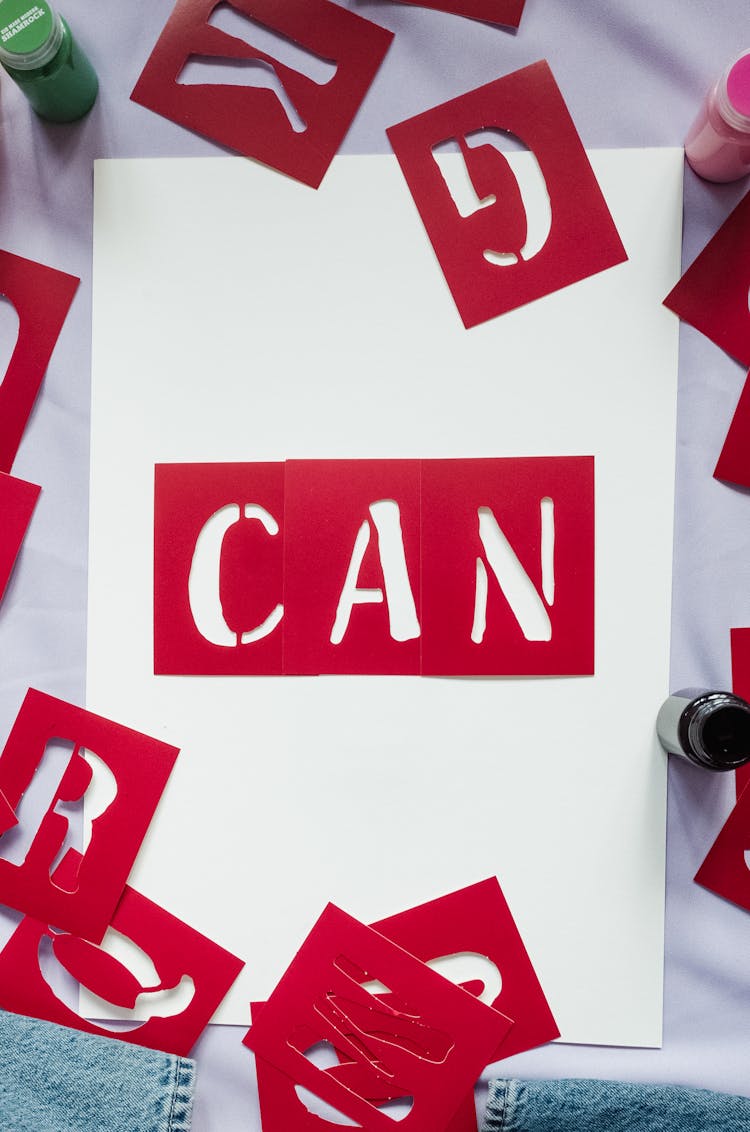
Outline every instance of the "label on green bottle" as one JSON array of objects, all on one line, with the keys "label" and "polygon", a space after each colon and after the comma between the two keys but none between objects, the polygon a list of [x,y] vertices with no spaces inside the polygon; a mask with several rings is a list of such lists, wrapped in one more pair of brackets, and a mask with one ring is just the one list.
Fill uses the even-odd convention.
[{"label": "label on green bottle", "polygon": [[0,5],[0,46],[16,54],[23,55],[37,51],[47,42],[53,31],[54,17],[47,3],[29,3],[29,0],[1,0]]}]

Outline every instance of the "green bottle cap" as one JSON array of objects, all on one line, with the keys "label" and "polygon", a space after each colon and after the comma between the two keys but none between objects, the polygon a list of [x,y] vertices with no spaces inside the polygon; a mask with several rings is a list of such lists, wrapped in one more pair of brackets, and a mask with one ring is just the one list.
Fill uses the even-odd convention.
[{"label": "green bottle cap", "polygon": [[61,20],[46,1],[33,3],[28,0],[0,0],[0,62],[18,70],[32,70],[44,67],[56,56],[64,36]]}]

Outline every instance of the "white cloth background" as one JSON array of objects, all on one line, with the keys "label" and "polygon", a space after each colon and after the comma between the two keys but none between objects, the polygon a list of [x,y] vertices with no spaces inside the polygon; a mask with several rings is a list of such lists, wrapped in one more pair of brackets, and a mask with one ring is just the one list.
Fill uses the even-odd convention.
[{"label": "white cloth background", "polygon": [[[0,83],[0,247],[81,276],[82,284],[62,335],[13,471],[44,486],[44,491],[0,614],[0,735],[5,738],[29,684],[82,704],[84,698],[90,349],[92,159],[99,157],[215,155],[220,148],[128,101],[130,92],[173,5],[170,0],[116,6],[66,0],[62,10],[101,76],[101,97],[88,119],[74,126],[52,126],[37,120],[20,93],[3,74]],[[345,152],[388,152],[384,127],[542,57],[548,58],[586,146],[680,145],[705,90],[731,58],[750,43],[750,15],[744,0],[707,4],[700,0],[598,0],[529,0],[518,34],[435,12],[371,0],[349,6],[395,31],[396,40],[343,146]],[[670,772],[664,1049],[651,1051],[555,1046],[502,1063],[503,1075],[590,1076],[685,1083],[750,1094],[748,1000],[749,915],[692,884],[692,876],[732,805],[733,781],[673,762]],[[746,559],[750,496],[712,480],[711,473],[745,377],[744,370],[689,327],[681,332],[672,684],[728,686],[730,678],[729,627],[750,624]],[[199,1067],[195,1131],[259,1129],[252,1062],[235,1028],[213,1027],[195,1050]],[[690,262],[748,188],[747,183],[711,186],[686,171],[684,264]]]}]

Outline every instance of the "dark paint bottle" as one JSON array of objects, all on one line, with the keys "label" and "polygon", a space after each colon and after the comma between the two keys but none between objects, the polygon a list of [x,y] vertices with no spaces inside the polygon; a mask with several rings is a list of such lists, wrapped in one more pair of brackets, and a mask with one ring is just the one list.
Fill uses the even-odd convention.
[{"label": "dark paint bottle", "polygon": [[79,119],[91,109],[98,93],[98,80],[92,66],[73,38],[67,24],[45,0],[35,3],[25,0],[0,0],[0,64],[21,89],[38,115],[52,122],[70,122]]},{"label": "dark paint bottle", "polygon": [[670,696],[661,707],[657,719],[657,733],[661,744],[667,752],[677,755],[707,769],[718,771],[731,770],[750,762],[750,704],[733,693],[700,689],[685,689]]}]

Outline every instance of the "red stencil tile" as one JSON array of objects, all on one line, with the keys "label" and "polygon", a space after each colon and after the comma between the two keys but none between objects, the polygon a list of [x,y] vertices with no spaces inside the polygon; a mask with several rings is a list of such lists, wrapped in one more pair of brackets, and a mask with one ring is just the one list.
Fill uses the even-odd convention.
[{"label": "red stencil tile", "polygon": [[0,472],[0,601],[1,601],[23,541],[41,490],[38,486]]},{"label": "red stencil tile", "polygon": [[518,28],[525,5],[525,0],[399,0],[399,2],[408,2],[417,6],[445,12],[472,19],[507,27]]},{"label": "red stencil tile", "polygon": [[[30,786],[48,745],[58,739],[71,744],[73,751],[43,818],[30,832],[22,821],[0,836],[0,902],[70,932],[98,942],[110,921],[178,753],[178,749],[31,688],[26,696],[0,758],[0,788],[8,804],[17,814],[20,801]],[[98,813],[89,805],[90,839],[82,856],[68,845],[70,823],[60,808],[83,799],[94,783],[100,790],[95,796]],[[27,848],[20,864],[7,859],[12,844],[18,837]]]},{"label": "red stencil tile", "polygon": [[0,472],[10,472],[25,428],[61,329],[78,286],[79,279],[49,267],[0,250],[0,293],[8,299],[15,309],[19,319],[18,338],[5,375],[0,384]]},{"label": "red stencil tile", "polygon": [[750,911],[750,789],[744,789],[734,808],[694,878],[696,882],[728,900]]},{"label": "red stencil tile", "polygon": [[[186,1057],[245,963],[127,886],[112,921],[111,928],[137,946],[151,962],[157,971],[157,982],[144,986],[123,963],[93,944],[55,930],[26,916],[0,954],[0,1008],[92,1033]],[[153,1015],[146,1021],[130,1023],[132,1029],[107,1028],[84,1019],[58,999],[44,974],[64,969],[91,992],[101,998],[103,1008],[132,1009],[138,999],[142,1010],[154,999]],[[164,999],[164,992],[175,991],[172,1003]]]},{"label": "red stencil tile", "polygon": [[[750,628],[732,628],[730,635],[731,643],[732,689],[734,693],[750,703]],[[736,791],[737,799],[750,782],[750,764],[735,770]]]},{"label": "red stencil tile", "polygon": [[[262,1132],[324,1132],[341,1128],[342,1121],[329,1120],[317,1112],[314,1100],[289,1077],[263,1058],[256,1055],[255,1059]],[[360,1089],[369,1101],[382,1109],[384,1104],[394,1098],[388,1095],[390,1091],[385,1081],[375,1083],[377,1088],[368,1088],[361,1079],[362,1073],[356,1079],[353,1072],[347,1077],[347,1070],[355,1071],[361,1068],[358,1063],[349,1061],[344,1056],[334,1051],[333,1064],[323,1071],[350,1088]],[[465,1098],[444,1132],[478,1132],[473,1089]],[[264,1004],[252,1004],[252,1019],[256,1019]]]},{"label": "red stencil tile", "polygon": [[533,457],[465,460],[425,461],[422,470],[422,599],[423,617],[422,670],[424,675],[586,675],[594,672],[594,462],[592,457]]},{"label": "red stencil tile", "polygon": [[713,474],[714,478],[750,488],[750,378],[747,378],[744,385],[720,455]]},{"label": "red stencil tile", "polygon": [[[619,263],[628,258],[566,106],[548,65],[542,61],[506,76],[386,130],[463,322],[469,328]],[[535,155],[551,209],[547,234],[538,248],[529,244],[529,218],[520,185],[505,156],[480,132],[486,129],[513,133]],[[437,148],[451,141],[458,146],[475,198],[468,215],[461,214],[436,157]]]},{"label": "red stencil tile", "polygon": [[[230,4],[219,4],[217,0],[178,0],[131,96],[134,101],[221,144],[317,188],[348,129],[391,43],[392,33],[329,0],[235,0]],[[230,61],[247,69],[248,85],[238,86],[213,82],[191,85],[179,79],[189,59]],[[274,52],[284,40],[295,45],[311,59],[336,65],[334,73],[325,81],[316,81],[301,61],[299,70],[285,64]],[[241,38],[216,26],[217,14],[228,9],[248,28]],[[252,85],[253,76],[261,77],[271,89]]]},{"label": "red stencil tile", "polygon": [[[516,924],[496,878],[489,879],[370,925],[419,960],[429,962],[444,957],[469,954],[488,959],[496,969],[501,986],[490,1005],[514,1020],[513,1028],[495,1052],[492,1060],[517,1054],[559,1037],[559,1031]],[[477,993],[486,989],[480,986]]]},{"label": "red stencil tile", "polygon": [[281,674],[282,668],[284,463],[164,464],[155,467],[154,574],[154,670],[156,674]]},{"label": "red stencil tile", "polygon": [[284,671],[292,674],[344,673],[418,674],[420,670],[419,579],[420,557],[420,460],[291,460],[286,464]]},{"label": "red stencil tile", "polygon": [[[465,1102],[472,1085],[512,1022],[437,974],[380,935],[329,904],[245,1038],[245,1044],[295,1082],[371,1132],[393,1127],[393,1121],[368,1098],[382,1099],[384,1094],[411,1099],[411,1108],[398,1125],[406,1132],[436,1132]],[[345,1062],[333,1070],[349,1083],[314,1065],[306,1055],[312,1045],[326,1041]],[[375,995],[390,992],[388,1003]]]},{"label": "red stencil tile", "polygon": [[[292,1128],[297,1132],[313,1132],[342,1126],[340,1121],[326,1120],[324,1106],[289,1077],[263,1058],[256,1055],[255,1060],[263,1132],[285,1132]],[[323,1051],[326,1063],[324,1068],[320,1057],[316,1063],[321,1070],[346,1087],[355,1091],[379,1108],[391,1101],[399,1098],[399,1093],[386,1078],[375,1077],[361,1062],[353,1060],[326,1042],[318,1046]],[[302,1030],[298,1029],[295,1036],[296,1043],[310,1050],[317,1045],[315,1032],[310,1030],[304,1038]],[[254,1002],[251,1006],[252,1021],[256,1021],[265,1004]]]},{"label": "red stencil tile", "polygon": [[746,366],[750,366],[750,312],[748,308],[748,289],[750,285],[750,194],[747,194],[694,261],[664,301],[665,305]]}]

